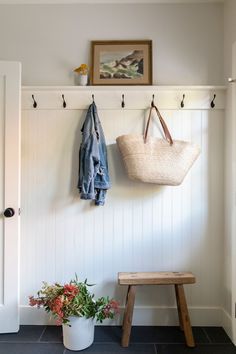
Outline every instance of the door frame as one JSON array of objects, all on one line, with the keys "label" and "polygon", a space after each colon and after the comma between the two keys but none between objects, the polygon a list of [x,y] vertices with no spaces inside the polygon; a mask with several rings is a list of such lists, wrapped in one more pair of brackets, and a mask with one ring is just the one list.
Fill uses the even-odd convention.
[{"label": "door frame", "polygon": [[[2,255],[3,275],[3,302],[0,307],[0,313],[1,317],[0,326],[0,333],[18,332],[20,320],[19,315],[19,300],[20,278],[20,219],[19,215],[20,209],[20,180],[21,142],[20,138],[21,118],[21,64],[17,62],[0,61],[0,76],[2,76],[4,81],[4,96],[3,100],[4,108],[3,118],[4,122],[4,142],[2,142],[4,146],[4,160],[3,164],[4,168],[3,187],[3,202],[4,210],[1,211],[1,216],[3,219],[3,251]],[[14,217],[4,217],[3,213],[5,209],[11,207],[16,211]]]},{"label": "door frame", "polygon": [[[232,299],[231,297],[232,303],[232,341],[236,346],[236,235],[236,175],[236,139],[235,141],[236,135],[236,83],[234,82],[231,88],[231,138],[230,136],[231,142],[231,147],[232,179],[232,183],[231,187],[232,191],[232,200],[231,207],[232,205],[231,222],[231,269]],[[236,79],[236,42],[234,42],[232,48],[232,77]]]}]

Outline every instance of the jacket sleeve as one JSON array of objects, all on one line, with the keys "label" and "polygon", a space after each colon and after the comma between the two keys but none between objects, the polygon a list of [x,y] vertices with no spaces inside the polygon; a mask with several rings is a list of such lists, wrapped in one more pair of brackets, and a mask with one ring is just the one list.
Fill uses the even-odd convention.
[{"label": "jacket sleeve", "polygon": [[81,195],[81,199],[95,199],[95,192],[94,183],[95,177],[99,169],[100,163],[98,141],[96,134],[91,134],[87,140],[86,140],[85,144],[81,146],[80,155],[80,172],[79,183],[78,187],[80,190]]}]

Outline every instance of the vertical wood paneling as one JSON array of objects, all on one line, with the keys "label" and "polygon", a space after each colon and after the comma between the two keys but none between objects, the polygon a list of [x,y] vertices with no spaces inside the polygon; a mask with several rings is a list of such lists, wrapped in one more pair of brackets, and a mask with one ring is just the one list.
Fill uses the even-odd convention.
[{"label": "vertical wood paneling", "polygon": [[[114,139],[121,134],[142,131],[147,113],[143,110],[101,110],[99,113],[106,136],[112,187],[108,192],[105,207],[95,207],[92,202],[80,200],[76,187],[78,171],[78,152],[81,139],[80,130],[86,111],[79,110],[69,111],[46,110],[36,111],[28,110],[23,112],[22,147],[22,187],[21,304],[27,304],[27,296],[35,292],[40,286],[42,280],[64,282],[71,278],[76,272],[81,279],[87,278],[92,283],[96,283],[96,295],[107,294],[118,296],[123,304],[124,290],[117,287],[117,271],[184,270],[194,271],[197,278],[197,284],[187,288],[189,304],[196,306],[218,306],[220,302],[220,264],[222,260],[223,192],[223,111],[162,110],[174,138],[191,140],[201,145],[202,153],[181,186],[175,187],[164,187],[132,182],[127,177]],[[170,289],[143,288],[137,293],[137,305],[174,305],[174,296]],[[158,125],[154,123],[151,132],[159,135]]]}]

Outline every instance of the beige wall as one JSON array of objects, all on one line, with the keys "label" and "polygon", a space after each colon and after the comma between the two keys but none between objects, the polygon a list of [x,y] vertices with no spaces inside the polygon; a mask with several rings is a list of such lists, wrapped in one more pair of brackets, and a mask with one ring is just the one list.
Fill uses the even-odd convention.
[{"label": "beige wall", "polygon": [[200,4],[131,4],[109,5],[105,4],[87,5],[83,4],[71,5],[0,5],[0,59],[21,61],[23,66],[23,85],[69,85],[74,84],[72,69],[80,64],[89,60],[89,45],[91,40],[100,39],[153,39],[153,75],[155,84],[166,85],[189,85],[222,84],[223,78],[223,4]]}]

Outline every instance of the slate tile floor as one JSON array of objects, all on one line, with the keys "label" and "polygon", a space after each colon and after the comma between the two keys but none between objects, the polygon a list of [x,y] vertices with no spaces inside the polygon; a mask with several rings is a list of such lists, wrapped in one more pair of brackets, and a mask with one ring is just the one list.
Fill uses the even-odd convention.
[{"label": "slate tile floor", "polygon": [[[194,348],[186,348],[183,334],[178,327],[133,326],[132,329],[131,339],[129,348],[123,348],[120,346],[121,332],[121,327],[117,326],[97,326],[95,330],[95,340],[93,345],[89,348],[81,352],[85,354],[89,353],[98,354],[191,354],[236,354],[236,349],[222,328],[218,327],[193,327],[194,336],[197,346]],[[0,354],[68,354],[74,352],[65,349],[62,343],[62,333],[60,327],[52,326],[21,326],[20,331],[15,334],[0,334]]]}]

